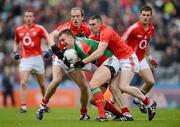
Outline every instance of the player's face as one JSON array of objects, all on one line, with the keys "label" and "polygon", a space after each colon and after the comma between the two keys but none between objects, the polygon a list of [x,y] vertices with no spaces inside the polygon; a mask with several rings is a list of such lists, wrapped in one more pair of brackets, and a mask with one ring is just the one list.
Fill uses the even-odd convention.
[{"label": "player's face", "polygon": [[72,48],[73,46],[73,39],[74,41],[73,37],[67,34],[63,34],[59,37],[59,41],[60,41],[62,45],[64,45],[65,48]]},{"label": "player's face", "polygon": [[24,16],[24,20],[25,24],[30,25],[34,22],[34,16],[33,12],[25,12]]},{"label": "player's face", "polygon": [[95,34],[99,32],[101,23],[96,19],[92,19],[94,20],[89,20],[89,26],[92,32]]},{"label": "player's face", "polygon": [[152,16],[151,11],[142,11],[140,15],[140,21],[144,24],[148,24],[151,20]]},{"label": "player's face", "polygon": [[83,20],[83,18],[80,10],[72,10],[71,13],[71,21],[72,21],[74,26],[76,27],[80,27]]}]

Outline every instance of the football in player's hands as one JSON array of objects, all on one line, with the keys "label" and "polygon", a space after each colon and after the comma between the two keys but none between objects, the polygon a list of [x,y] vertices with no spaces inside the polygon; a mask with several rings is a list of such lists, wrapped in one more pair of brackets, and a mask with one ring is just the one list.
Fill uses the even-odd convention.
[{"label": "football in player's hands", "polygon": [[64,57],[63,60],[64,64],[70,68],[71,66],[71,62],[70,64],[66,57]]}]

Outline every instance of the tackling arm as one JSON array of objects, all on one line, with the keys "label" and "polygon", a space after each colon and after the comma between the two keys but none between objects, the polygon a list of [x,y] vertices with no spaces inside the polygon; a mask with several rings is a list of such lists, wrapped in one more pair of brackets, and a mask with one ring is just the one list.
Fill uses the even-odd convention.
[{"label": "tackling arm", "polygon": [[107,48],[108,47],[108,43],[106,43],[100,42],[98,47],[97,50],[96,50],[88,57],[83,60],[83,63],[87,64],[88,63],[96,60],[101,57],[104,53],[104,52]]}]

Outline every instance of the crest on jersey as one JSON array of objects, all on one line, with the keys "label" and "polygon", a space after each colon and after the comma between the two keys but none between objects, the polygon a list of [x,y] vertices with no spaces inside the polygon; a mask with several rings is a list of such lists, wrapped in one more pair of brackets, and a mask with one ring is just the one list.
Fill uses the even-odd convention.
[{"label": "crest on jersey", "polygon": [[142,38],[142,35],[138,34],[137,36],[138,38]]},{"label": "crest on jersey", "polygon": [[33,34],[33,36],[36,36],[37,34],[38,33],[34,31]]}]

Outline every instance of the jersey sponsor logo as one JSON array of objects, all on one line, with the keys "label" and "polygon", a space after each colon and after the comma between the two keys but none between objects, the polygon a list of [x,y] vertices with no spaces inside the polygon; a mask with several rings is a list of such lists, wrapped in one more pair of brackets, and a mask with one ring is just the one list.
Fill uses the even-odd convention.
[{"label": "jersey sponsor logo", "polygon": [[22,41],[25,46],[32,46],[33,48],[34,44],[32,41],[32,40],[29,35],[25,35],[27,36],[24,36]]},{"label": "jersey sponsor logo", "polygon": [[140,49],[145,49],[146,48],[148,43],[147,40],[144,39],[140,41],[139,46]]}]

